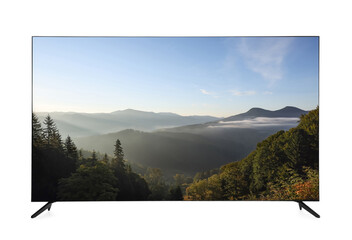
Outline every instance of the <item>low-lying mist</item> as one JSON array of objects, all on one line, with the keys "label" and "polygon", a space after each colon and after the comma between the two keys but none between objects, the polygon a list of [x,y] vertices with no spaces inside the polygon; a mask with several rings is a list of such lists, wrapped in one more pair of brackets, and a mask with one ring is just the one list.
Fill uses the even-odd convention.
[{"label": "low-lying mist", "polygon": [[220,121],[215,125],[211,125],[207,127],[210,128],[252,128],[259,129],[257,128],[277,127],[281,127],[284,129],[291,128],[297,126],[299,119],[300,118],[274,118],[260,117],[256,117],[258,118],[249,119],[234,121]]}]

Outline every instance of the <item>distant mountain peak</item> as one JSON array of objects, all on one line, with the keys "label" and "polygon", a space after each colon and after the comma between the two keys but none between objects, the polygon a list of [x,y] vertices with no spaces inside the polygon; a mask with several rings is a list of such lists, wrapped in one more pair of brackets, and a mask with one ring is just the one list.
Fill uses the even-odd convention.
[{"label": "distant mountain peak", "polygon": [[299,108],[292,106],[287,106],[282,109],[299,109]]},{"label": "distant mountain peak", "polygon": [[266,110],[262,108],[253,107],[255,108],[252,108],[248,111],[245,113],[255,113],[268,111],[270,110]]},{"label": "distant mountain peak", "polygon": [[293,106],[287,106],[281,109],[272,111],[261,108],[255,107],[244,113],[232,116],[229,117],[222,120],[223,121],[234,121],[248,119],[259,117],[267,117],[271,118],[278,117],[294,117],[298,118],[303,114],[309,113],[308,112]]},{"label": "distant mountain peak", "polygon": [[269,110],[257,107],[255,107],[251,108],[248,112],[260,110],[258,111],[264,111],[275,112],[285,110],[294,110],[305,111],[303,110],[293,106],[285,106],[284,108],[277,110]]},{"label": "distant mountain peak", "polygon": [[264,110],[266,109],[255,107],[252,108],[248,111],[259,110]]}]

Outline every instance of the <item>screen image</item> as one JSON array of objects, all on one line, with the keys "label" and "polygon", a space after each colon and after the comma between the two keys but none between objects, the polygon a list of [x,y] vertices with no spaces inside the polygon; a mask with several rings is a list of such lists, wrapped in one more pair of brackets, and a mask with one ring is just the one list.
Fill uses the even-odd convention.
[{"label": "screen image", "polygon": [[179,201],[217,201],[240,200],[271,201],[319,201],[319,37],[32,37],[32,201]]}]

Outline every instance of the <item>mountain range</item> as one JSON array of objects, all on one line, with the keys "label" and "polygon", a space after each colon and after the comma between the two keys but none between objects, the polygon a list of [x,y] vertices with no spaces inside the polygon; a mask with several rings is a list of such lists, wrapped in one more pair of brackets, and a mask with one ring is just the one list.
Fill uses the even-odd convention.
[{"label": "mountain range", "polygon": [[220,118],[209,116],[182,116],[177,114],[164,112],[158,113],[141,111],[130,109],[119,111],[108,113],[87,113],[65,112],[40,112],[36,113],[41,123],[49,113],[51,117],[55,122],[62,136],[65,137],[69,135],[72,137],[79,137],[116,132],[127,129],[133,129],[143,131],[152,131],[161,128],[168,128],[186,125],[203,123],[220,120]]},{"label": "mountain range", "polygon": [[283,108],[275,111],[266,110],[261,108],[252,108],[248,111],[244,113],[228,117],[223,119],[222,121],[226,122],[227,121],[237,121],[241,120],[257,118],[257,117],[278,118],[295,118],[299,117],[303,114],[307,114],[308,112],[295,107],[289,106],[287,106]]},{"label": "mountain range", "polygon": [[[127,129],[106,134],[98,134],[93,136],[79,137],[73,138],[78,148],[83,148],[89,150],[93,150],[112,155],[116,139],[120,139],[127,159],[131,162],[145,166],[158,168],[162,169],[165,175],[171,176],[177,173],[181,173],[192,176],[194,173],[211,169],[216,168],[227,163],[240,160],[254,150],[258,142],[275,133],[280,130],[287,130],[298,125],[299,117],[308,112],[294,107],[286,107],[276,111],[271,111],[258,108],[252,108],[248,112],[236,115],[223,119],[218,119],[211,117],[209,122],[193,124],[170,128],[163,128],[148,132],[132,129]],[[173,114],[160,114],[166,116],[173,116]],[[148,113],[149,116],[155,116],[151,113]],[[200,120],[205,120],[205,117]]]}]

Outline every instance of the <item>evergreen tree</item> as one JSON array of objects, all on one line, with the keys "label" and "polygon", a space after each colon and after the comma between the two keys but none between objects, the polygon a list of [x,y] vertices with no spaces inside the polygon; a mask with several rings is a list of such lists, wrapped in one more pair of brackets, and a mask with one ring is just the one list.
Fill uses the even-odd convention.
[{"label": "evergreen tree", "polygon": [[46,143],[48,146],[50,145],[56,130],[56,128],[55,124],[53,120],[50,116],[51,115],[47,115],[46,119],[45,117],[43,124],[44,122],[45,128],[43,129],[44,131],[44,136]]},{"label": "evergreen tree", "polygon": [[123,161],[124,157],[124,155],[120,140],[118,138],[116,141],[114,153],[115,158],[120,161]]},{"label": "evergreen tree", "polygon": [[68,136],[65,141],[65,144],[64,142],[66,156],[75,160],[79,160],[78,159],[77,147],[76,146],[70,137],[71,136]]},{"label": "evergreen tree", "polygon": [[108,155],[105,153],[103,159],[102,160],[103,162],[108,163],[109,161]]},{"label": "evergreen tree", "polygon": [[58,149],[59,151],[64,152],[64,144],[62,140],[61,135],[57,129],[56,128],[56,133],[55,131],[52,143],[52,146]]},{"label": "evergreen tree", "polygon": [[95,150],[93,150],[91,158],[93,161],[94,162],[96,162],[98,160],[97,157]]},{"label": "evergreen tree", "polygon": [[40,147],[38,146],[42,146],[43,142],[43,130],[37,116],[33,113],[32,114],[32,134],[33,146]]},{"label": "evergreen tree", "polygon": [[[61,178],[69,177],[71,173],[75,172],[76,168],[76,161],[66,155],[62,141],[59,132],[49,114],[44,121],[43,137],[42,135],[43,144],[39,147],[33,144],[32,159],[32,200],[39,201],[56,201],[58,180]],[[40,139],[41,132],[36,115],[33,118],[33,137]]]},{"label": "evergreen tree", "polygon": [[97,165],[99,163],[96,152],[95,151],[94,149],[90,157],[86,159],[87,158],[81,158],[79,161],[79,165],[83,165],[88,167],[92,167]]},{"label": "evergreen tree", "polygon": [[59,151],[63,151],[63,145],[62,141],[61,136],[57,128],[55,123],[49,114],[48,114],[44,121],[44,124],[45,126],[43,130],[45,143],[49,147],[57,148]]},{"label": "evergreen tree", "polygon": [[115,168],[117,168],[118,171],[123,171],[123,173],[126,169],[125,163],[124,160],[124,155],[120,140],[118,138],[116,141],[114,153],[114,157],[112,163]]}]

